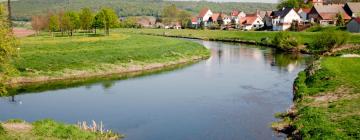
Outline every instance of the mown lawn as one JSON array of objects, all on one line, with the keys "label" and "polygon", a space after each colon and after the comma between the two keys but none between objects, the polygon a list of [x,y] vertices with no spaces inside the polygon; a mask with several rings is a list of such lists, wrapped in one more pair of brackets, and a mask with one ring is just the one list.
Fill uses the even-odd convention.
[{"label": "mown lawn", "polygon": [[19,56],[14,63],[15,67],[19,70],[22,76],[35,75],[60,75],[66,71],[71,70],[98,70],[107,69],[107,65],[119,65],[123,66],[140,65],[155,63],[164,63],[190,58],[196,56],[205,56],[209,55],[208,50],[199,44],[190,41],[161,37],[150,36],[135,34],[113,33],[109,36],[98,36],[94,37],[90,36],[85,36],[80,33],[72,37],[53,37],[46,34],[34,37],[29,37],[21,39],[20,42]]},{"label": "mown lawn", "polygon": [[298,134],[304,139],[360,139],[360,62],[360,58],[351,58],[327,57],[321,60],[320,65],[320,69],[315,71],[315,74],[310,75],[308,70],[307,74],[304,72],[300,73],[298,79],[296,80],[296,84],[299,89],[296,94],[296,107],[298,111],[296,117],[291,121],[291,125],[298,130]]},{"label": "mown lawn", "polygon": [[[125,32],[140,33],[145,34],[166,35],[176,36],[187,37],[192,37],[204,39],[225,39],[229,40],[234,39],[254,41],[260,42],[263,38],[273,38],[277,32],[269,31],[233,31],[211,30],[180,30],[158,29],[118,29],[118,32]],[[291,35],[297,37],[301,43],[305,44],[309,44],[313,42],[315,38],[313,37],[318,34],[320,33],[318,32],[290,32]],[[360,34],[351,34],[351,38],[349,39],[349,43],[358,44],[360,44]]]}]

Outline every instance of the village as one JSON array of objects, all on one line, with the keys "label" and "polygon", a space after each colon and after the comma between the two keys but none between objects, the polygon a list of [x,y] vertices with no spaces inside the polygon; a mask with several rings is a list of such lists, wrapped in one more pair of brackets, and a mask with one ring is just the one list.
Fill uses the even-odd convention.
[{"label": "village", "polygon": [[[344,4],[327,4],[322,0],[305,0],[306,3],[312,3],[313,6],[308,8],[287,8],[285,7],[279,10],[271,11],[264,11],[260,9],[257,10],[252,13],[246,13],[240,10],[235,9],[230,13],[217,12],[213,11],[209,8],[205,7],[200,11],[198,15],[191,18],[191,25],[187,28],[200,29],[208,28],[206,29],[231,30],[256,31],[262,30],[271,31],[283,31],[287,30],[298,31],[302,31],[312,26],[319,25],[324,27],[329,26],[346,26],[348,31],[360,33],[360,2],[348,2]],[[148,28],[184,29],[180,22],[174,22],[170,24],[166,24],[156,23],[155,18],[151,21],[150,18],[140,18],[137,23],[143,27]]]}]

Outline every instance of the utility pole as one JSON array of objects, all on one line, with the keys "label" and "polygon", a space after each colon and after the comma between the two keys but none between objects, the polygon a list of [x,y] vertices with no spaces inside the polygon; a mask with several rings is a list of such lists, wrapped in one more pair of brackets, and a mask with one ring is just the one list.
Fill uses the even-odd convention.
[{"label": "utility pole", "polygon": [[8,0],[8,5],[7,3],[8,9],[8,20],[10,28],[12,28],[12,23],[11,19],[12,15],[11,8],[11,2],[12,1]]}]

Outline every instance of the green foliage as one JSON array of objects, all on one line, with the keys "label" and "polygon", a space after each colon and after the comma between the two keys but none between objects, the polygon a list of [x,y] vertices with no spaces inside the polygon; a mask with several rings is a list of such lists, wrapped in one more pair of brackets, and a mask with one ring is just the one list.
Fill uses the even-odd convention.
[{"label": "green foliage", "polygon": [[94,18],[94,16],[90,8],[82,8],[82,9],[79,15],[80,19],[80,25],[81,29],[86,30],[92,29],[91,28],[91,26],[93,22]]},{"label": "green foliage", "polygon": [[324,32],[319,33],[321,34],[316,35],[314,41],[311,43],[310,48],[311,49],[313,53],[320,54],[331,51],[336,48],[347,43],[349,39],[350,34],[346,32],[334,31],[326,31]]},{"label": "green foliage", "polygon": [[119,27],[122,28],[140,28],[140,24],[139,26],[136,21],[137,19],[134,17],[129,17],[124,20],[120,22]]},{"label": "green foliage", "polygon": [[105,32],[106,32],[106,35],[109,35],[110,29],[111,28],[116,27],[118,24],[118,17],[113,9],[107,8],[103,8],[100,12],[100,14],[102,14]]},{"label": "green foliage", "polygon": [[162,20],[164,24],[168,25],[174,23],[172,22],[177,22],[178,20],[177,18],[179,14],[178,11],[177,7],[173,4],[168,6],[167,6],[163,9],[162,16]]},{"label": "green foliage", "polygon": [[278,32],[273,39],[272,42],[273,45],[278,47],[279,49],[284,50],[289,50],[296,49],[299,45],[300,44],[296,38],[296,37],[291,36],[288,32]]},{"label": "green foliage", "polygon": [[8,24],[7,15],[5,11],[5,9],[1,3],[0,6],[0,94],[6,94],[6,89],[4,84],[8,76],[15,72],[10,64],[14,56],[15,57],[17,53],[17,52],[15,48],[17,45],[17,43],[10,29]]},{"label": "green foliage", "polygon": [[74,30],[79,29],[80,25],[80,22],[79,17],[77,13],[72,11],[69,11],[65,13],[64,17],[64,21],[63,25],[65,30],[69,31],[71,37],[73,34]]},{"label": "green foliage", "polygon": [[53,15],[50,15],[49,20],[49,31],[54,32],[59,31],[60,29],[60,23],[58,15],[55,14],[51,14]]},{"label": "green foliage", "polygon": [[342,13],[338,13],[336,17],[336,25],[339,26],[345,26],[345,21]]},{"label": "green foliage", "polygon": [[1,136],[6,134],[6,132],[4,128],[0,122],[0,139],[1,137]]},{"label": "green foliage", "polygon": [[304,3],[304,0],[281,0],[279,4],[277,6],[278,9],[285,8],[283,7],[288,8],[310,8],[312,7],[312,3]]},{"label": "green foliage", "polygon": [[93,22],[92,23],[92,27],[95,31],[95,35],[96,34],[96,30],[104,27],[105,25],[104,26],[105,22],[104,24],[104,18],[103,14],[99,12],[99,14],[98,12],[94,18]]}]

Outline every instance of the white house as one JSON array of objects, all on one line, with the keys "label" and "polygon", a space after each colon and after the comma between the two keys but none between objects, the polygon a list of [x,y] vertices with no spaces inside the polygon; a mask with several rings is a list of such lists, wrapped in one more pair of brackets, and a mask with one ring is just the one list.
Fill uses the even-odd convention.
[{"label": "white house", "polygon": [[271,28],[275,31],[281,31],[286,30],[290,28],[292,23],[295,22],[301,23],[300,22],[302,21],[300,15],[292,8],[283,8],[283,9],[278,11],[274,11],[272,14],[272,22],[273,28]]},{"label": "white house", "polygon": [[253,15],[248,15],[244,18],[241,21],[241,28],[244,30],[254,30],[259,29],[264,27],[264,23],[262,18],[259,15],[255,14],[256,15],[251,14]]},{"label": "white house", "polygon": [[201,22],[205,23],[204,24],[204,26],[208,26],[209,25],[208,22],[209,18],[213,15],[213,12],[208,8],[203,8],[200,12],[197,18],[198,18],[198,24],[200,25]]},{"label": "white house", "polygon": [[240,19],[247,17],[246,16],[246,14],[245,13],[241,11],[233,10],[231,13],[231,20],[235,22],[236,25],[239,25]]}]

